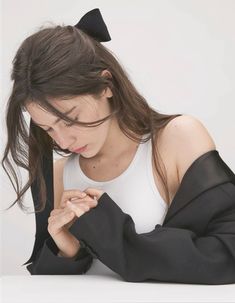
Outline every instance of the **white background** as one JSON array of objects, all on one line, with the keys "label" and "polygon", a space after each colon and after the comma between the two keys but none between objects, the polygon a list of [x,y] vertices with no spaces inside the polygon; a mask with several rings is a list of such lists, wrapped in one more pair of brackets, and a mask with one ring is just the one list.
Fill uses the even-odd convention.
[{"label": "white background", "polygon": [[[5,108],[11,91],[12,83],[10,79],[13,58],[20,44],[24,39],[38,30],[41,25],[45,26],[50,22],[62,25],[75,25],[85,13],[94,8],[99,8],[110,33],[112,40],[104,43],[116,56],[139,91],[157,111],[171,114],[180,113],[194,115],[204,124],[213,138],[220,155],[233,171],[235,171],[235,124],[234,120],[235,106],[235,39],[234,31],[235,25],[235,0],[186,0],[112,1],[42,0],[38,1],[30,0],[3,0],[1,11],[2,22],[1,41],[1,130],[1,157],[6,143]],[[8,211],[1,211],[2,235],[1,275],[29,275],[28,271],[21,265],[30,257],[33,247],[35,231],[34,214],[26,214],[16,205]],[[1,209],[8,207],[16,198],[13,188],[1,166]],[[31,211],[33,206],[30,190],[25,196],[25,205],[29,206]],[[24,185],[27,177],[25,171],[21,170]]]}]

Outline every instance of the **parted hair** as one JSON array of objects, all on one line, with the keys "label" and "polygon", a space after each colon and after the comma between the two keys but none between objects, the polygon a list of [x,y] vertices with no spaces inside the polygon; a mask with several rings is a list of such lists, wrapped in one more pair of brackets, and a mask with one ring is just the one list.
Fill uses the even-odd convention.
[{"label": "parted hair", "polygon": [[[16,200],[10,205],[9,209],[16,203],[24,210],[22,198],[37,176],[40,206],[36,211],[42,211],[45,206],[47,193],[42,170],[42,156],[52,150],[64,157],[71,155],[69,150],[61,149],[45,130],[33,123],[31,125],[32,130],[30,132],[23,113],[27,104],[33,102],[65,121],[86,127],[94,127],[115,116],[122,132],[131,139],[141,144],[151,139],[154,164],[164,186],[167,202],[170,200],[165,168],[159,153],[157,141],[160,131],[174,118],[182,114],[175,114],[171,115],[160,113],[150,106],[143,96],[138,92],[124,68],[118,61],[115,55],[104,45],[74,26],[66,25],[53,25],[45,28],[41,27],[38,31],[25,39],[18,49],[12,62],[11,80],[13,81],[13,86],[7,103],[6,112],[7,140],[1,163],[13,186],[17,196]],[[113,96],[109,98],[111,114],[100,120],[88,122],[73,121],[53,106],[53,99],[64,100],[80,95],[90,94],[98,100],[102,91],[107,87],[111,88]],[[16,173],[16,167],[21,167],[27,170],[29,178],[23,189],[19,184],[20,179]],[[112,76],[104,76],[100,73],[107,68]],[[140,142],[139,138],[145,134],[150,134]]]}]

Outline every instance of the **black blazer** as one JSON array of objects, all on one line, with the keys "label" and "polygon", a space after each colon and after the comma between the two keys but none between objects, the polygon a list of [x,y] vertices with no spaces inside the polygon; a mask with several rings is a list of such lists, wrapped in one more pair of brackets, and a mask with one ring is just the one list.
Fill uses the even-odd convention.
[{"label": "black blazer", "polygon": [[[44,172],[49,192],[46,210],[36,214],[36,231],[34,249],[31,257],[24,265],[30,263],[27,268],[32,275],[45,274],[84,274],[91,266],[93,258],[97,258],[125,280],[134,282],[150,280],[179,283],[212,284],[226,284],[235,283],[235,175],[222,159],[216,149],[205,153],[195,160],[187,170],[169,208],[162,225],[156,224],[155,229],[149,232],[138,234],[135,230],[135,225],[130,215],[123,212],[121,208],[116,204],[106,192],[99,198],[97,206],[77,219],[69,229],[72,234],[79,240],[82,246],[76,260],[57,256],[58,248],[47,231],[47,219],[53,207],[53,165],[52,156],[44,160]],[[31,187],[34,203],[37,204],[37,188],[35,184]]]}]

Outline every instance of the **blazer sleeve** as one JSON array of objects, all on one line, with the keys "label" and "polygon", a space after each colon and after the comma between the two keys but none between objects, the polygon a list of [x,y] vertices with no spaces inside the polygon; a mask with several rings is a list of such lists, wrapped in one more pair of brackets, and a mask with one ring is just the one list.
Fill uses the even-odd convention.
[{"label": "blazer sleeve", "polygon": [[26,270],[27,269],[31,275],[69,275],[84,274],[90,267],[92,263],[93,258],[92,256],[85,247],[84,243],[82,241],[80,242],[81,246],[77,255],[73,258],[69,258],[58,255],[59,250],[57,246],[52,237],[48,237],[44,242],[43,246],[38,252],[34,261],[30,264],[26,266]]},{"label": "blazer sleeve", "polygon": [[100,198],[97,206],[76,220],[69,229],[72,234],[79,240],[83,240],[86,246],[93,250],[95,254],[104,264],[117,273],[126,281],[135,282],[144,281],[150,279],[158,281],[201,284],[224,284],[235,283],[235,186],[232,196],[225,194],[225,198],[230,200],[228,209],[218,216],[208,224],[207,231],[203,236],[199,236],[191,230],[174,227],[167,227],[157,224],[154,230],[149,232],[140,234],[136,233],[134,223],[130,215],[123,212],[120,208],[105,191]]}]

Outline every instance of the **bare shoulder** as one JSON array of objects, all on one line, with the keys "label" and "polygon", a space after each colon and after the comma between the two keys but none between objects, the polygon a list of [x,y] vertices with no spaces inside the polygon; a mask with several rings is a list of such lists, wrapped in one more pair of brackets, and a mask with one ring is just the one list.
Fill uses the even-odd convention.
[{"label": "bare shoulder", "polygon": [[54,208],[58,208],[62,194],[64,190],[63,181],[63,173],[65,164],[67,160],[68,159],[63,157],[54,161],[53,168],[53,176],[54,194]]},{"label": "bare shoulder", "polygon": [[180,183],[185,173],[191,164],[199,157],[203,154],[211,150],[215,150],[216,146],[214,141],[207,129],[201,121],[195,117],[191,115],[183,115],[175,118],[170,121],[165,128],[164,133],[165,141],[169,144],[172,156],[176,164],[179,182]]}]

